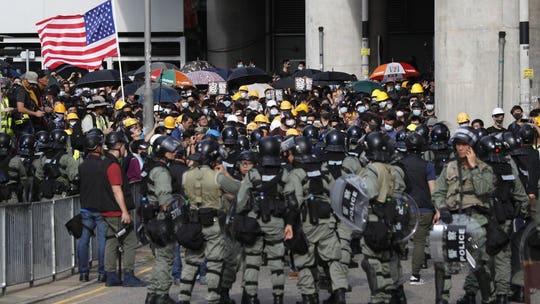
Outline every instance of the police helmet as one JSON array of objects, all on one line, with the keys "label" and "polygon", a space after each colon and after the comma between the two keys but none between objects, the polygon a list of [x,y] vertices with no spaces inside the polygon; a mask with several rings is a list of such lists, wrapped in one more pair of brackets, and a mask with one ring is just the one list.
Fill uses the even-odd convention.
[{"label": "police helmet", "polygon": [[357,144],[361,138],[365,135],[365,130],[360,127],[356,125],[353,125],[347,129],[347,136],[349,144]]},{"label": "police helmet", "polygon": [[258,146],[258,151],[260,155],[261,159],[261,166],[281,166],[280,155],[280,144],[277,138],[271,136],[267,136],[269,137],[264,137],[259,141]]},{"label": "police helmet", "polygon": [[64,130],[60,129],[54,129],[50,134],[52,141],[52,148],[55,149],[61,149],[65,148],[67,141],[68,136],[66,132]]},{"label": "police helmet", "polygon": [[472,127],[468,126],[460,126],[462,127],[458,127],[454,134],[451,138],[449,143],[453,146],[458,143],[465,144],[470,145],[468,146],[474,147],[478,139],[477,134]]},{"label": "police helmet", "polygon": [[241,160],[248,161],[252,161],[253,163],[257,163],[257,155],[255,152],[248,150],[241,152],[238,157],[238,161],[243,161]]},{"label": "police helmet", "polygon": [[122,132],[118,132],[114,131],[106,135],[105,140],[105,144],[107,148],[108,149],[112,149],[119,143],[127,143],[127,141],[124,134]]},{"label": "police helmet", "polygon": [[218,142],[209,138],[201,140],[197,146],[197,152],[199,155],[198,161],[202,164],[209,165],[217,160],[220,156],[220,152],[221,150]]},{"label": "police helmet", "polygon": [[12,148],[12,139],[10,135],[6,133],[0,133],[0,156],[5,156],[9,154]]},{"label": "police helmet", "polygon": [[306,137],[313,143],[317,142],[319,139],[319,129],[312,125],[309,125],[305,126],[302,132],[302,135]]},{"label": "police helmet", "polygon": [[148,150],[150,146],[150,144],[144,140],[143,139],[139,139],[132,142],[130,146],[130,149],[132,153],[137,153],[138,150]]},{"label": "police helmet", "polygon": [[229,126],[227,127],[226,127],[222,130],[221,135],[223,142],[226,145],[236,145],[238,141],[238,132],[235,127]]},{"label": "police helmet", "polygon": [[294,137],[294,145],[292,149],[292,152],[294,156],[294,161],[300,163],[307,163],[312,161],[312,155],[311,153],[312,147],[311,143],[307,137],[301,136],[296,136],[298,137]]},{"label": "police helmet", "polygon": [[525,122],[520,128],[516,134],[520,137],[523,144],[533,144],[535,143],[538,136],[537,132],[533,125],[526,123]]},{"label": "police helmet", "polygon": [[345,152],[346,150],[346,134],[336,129],[332,129],[331,131],[326,134],[325,139],[326,146],[325,147],[325,151],[336,152]]},{"label": "police helmet", "polygon": [[436,123],[432,128],[430,134],[431,146],[429,147],[433,150],[441,150],[446,148],[447,147],[447,143],[450,138],[450,132],[448,128],[445,124],[441,123]]},{"label": "police helmet", "polygon": [[495,135],[495,136],[503,142],[503,146],[506,151],[507,152],[511,154],[516,150],[521,147],[521,138],[510,131],[506,131],[504,132],[500,132]]},{"label": "police helmet", "polygon": [[254,129],[250,134],[250,139],[251,147],[256,147],[261,138],[265,137],[264,136],[264,132],[260,129]]},{"label": "police helmet", "polygon": [[237,142],[239,146],[241,151],[245,151],[250,149],[250,146],[249,141],[247,137],[243,135],[239,135],[241,136],[238,136],[238,140]]},{"label": "police helmet", "polygon": [[154,141],[154,142],[152,146],[154,155],[159,158],[165,157],[166,152],[175,152],[181,144],[182,143],[173,137],[164,135],[159,137]]},{"label": "police helmet", "polygon": [[429,128],[424,124],[420,124],[422,125],[417,126],[415,130],[413,131],[417,134],[421,135],[423,138],[425,143],[428,143],[429,141]]},{"label": "police helmet", "polygon": [[88,151],[92,151],[96,150],[98,146],[102,145],[104,142],[104,134],[101,130],[97,128],[94,128],[90,130],[85,134],[84,145],[86,150]]},{"label": "police helmet", "polygon": [[422,151],[425,145],[425,141],[423,136],[415,132],[413,132],[407,136],[404,141],[406,148],[408,152],[418,153]]},{"label": "police helmet", "polygon": [[487,130],[488,129],[486,129],[482,127],[483,128],[479,128],[475,129],[474,130],[477,136],[477,140],[479,140],[484,137],[488,135],[489,134]]},{"label": "police helmet", "polygon": [[407,128],[402,128],[396,132],[395,137],[396,150],[400,152],[406,152],[407,150],[405,142],[405,140],[407,137],[411,132],[406,129]]},{"label": "police helmet", "polygon": [[391,161],[393,153],[393,148],[389,140],[389,137],[378,132],[371,132],[366,135],[364,142],[366,153],[367,158],[372,161],[387,162]]},{"label": "police helmet", "polygon": [[51,148],[52,144],[50,135],[47,131],[41,130],[43,131],[39,131],[35,134],[35,138],[37,143],[37,151],[42,152],[46,151],[46,150]]},{"label": "police helmet", "polygon": [[477,145],[477,149],[480,159],[490,162],[497,163],[502,163],[506,162],[504,151],[505,150],[503,145],[503,141],[492,135],[491,134],[480,139]]},{"label": "police helmet", "polygon": [[30,134],[23,134],[19,139],[18,147],[19,153],[19,155],[24,156],[30,156],[34,155],[34,153],[36,146],[36,142],[34,136]]}]

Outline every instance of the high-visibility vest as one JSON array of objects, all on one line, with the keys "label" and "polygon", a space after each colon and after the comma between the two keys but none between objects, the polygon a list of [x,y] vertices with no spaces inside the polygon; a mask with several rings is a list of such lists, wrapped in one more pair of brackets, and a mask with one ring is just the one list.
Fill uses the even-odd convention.
[{"label": "high-visibility vest", "polygon": [[12,128],[12,117],[10,112],[5,111],[5,109],[9,107],[9,102],[8,98],[5,96],[1,98],[0,107],[0,120],[1,118],[0,127],[0,131],[4,133],[6,133],[12,136],[14,135]]}]

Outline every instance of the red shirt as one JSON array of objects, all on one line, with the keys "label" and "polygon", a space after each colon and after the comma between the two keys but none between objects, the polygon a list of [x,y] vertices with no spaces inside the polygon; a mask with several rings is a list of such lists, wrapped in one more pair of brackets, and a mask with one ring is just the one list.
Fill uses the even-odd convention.
[{"label": "red shirt", "polygon": [[[111,163],[111,164],[107,169],[107,174],[109,182],[111,186],[116,185],[122,186],[123,181],[122,180],[122,176],[121,169],[118,163]],[[105,217],[119,217],[123,214],[122,213],[121,211],[107,211],[100,214]]]}]

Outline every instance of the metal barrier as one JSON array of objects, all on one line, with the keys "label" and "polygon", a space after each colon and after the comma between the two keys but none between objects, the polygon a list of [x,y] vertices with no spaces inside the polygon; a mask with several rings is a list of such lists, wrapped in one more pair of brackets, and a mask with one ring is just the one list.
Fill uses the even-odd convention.
[{"label": "metal barrier", "polygon": [[[76,266],[76,240],[67,231],[64,224],[76,214],[79,213],[80,204],[78,195],[56,200],[41,202],[13,204],[0,206],[0,286],[4,295],[8,286],[24,283],[29,283],[31,287],[35,280],[49,278],[56,279],[56,274],[67,271],[74,271]],[[92,238],[91,247],[91,260],[97,259],[97,246],[94,238]]]}]

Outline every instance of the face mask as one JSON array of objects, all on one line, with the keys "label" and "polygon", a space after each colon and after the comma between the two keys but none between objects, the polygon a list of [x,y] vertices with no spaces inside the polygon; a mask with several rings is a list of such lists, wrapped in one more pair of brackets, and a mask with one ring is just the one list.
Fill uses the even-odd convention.
[{"label": "face mask", "polygon": [[379,107],[382,108],[384,108],[385,107],[387,103],[384,101],[383,101],[379,103]]},{"label": "face mask", "polygon": [[196,101],[189,101],[188,103],[190,107],[194,107],[196,103],[194,102]]},{"label": "face mask", "polygon": [[183,108],[187,108],[189,105],[189,103],[187,102],[182,102],[181,104]]},{"label": "face mask", "polygon": [[394,86],[395,90],[400,90],[401,88],[402,87],[398,84],[397,84]]},{"label": "face mask", "polygon": [[225,113],[224,116],[226,119],[230,116],[230,113]]},{"label": "face mask", "polygon": [[166,133],[170,135],[172,131],[173,130],[168,129],[167,128]]},{"label": "face mask", "polygon": [[238,63],[237,68],[240,68],[245,67],[241,64],[239,64]]},{"label": "face mask", "polygon": [[148,156],[148,152],[141,152],[140,155],[142,159],[146,159]]},{"label": "face mask", "polygon": [[276,115],[279,113],[278,109],[274,108],[271,108],[270,110],[270,114],[275,116]]},{"label": "face mask", "polygon": [[418,110],[416,109],[412,111],[413,115],[418,116],[420,116],[421,112],[421,110]]},{"label": "face mask", "polygon": [[64,115],[62,114],[56,114],[56,119],[58,120],[62,120],[64,117]]},{"label": "face mask", "polygon": [[312,125],[313,123],[314,122],[310,120],[310,121],[305,122],[309,125]]},{"label": "face mask", "polygon": [[59,96],[65,96],[66,92],[65,94],[65,91],[60,91],[59,94]]},{"label": "face mask", "polygon": [[317,92],[315,92],[314,95],[315,97],[319,97],[319,93]]},{"label": "face mask", "polygon": [[270,94],[266,94],[265,96],[266,100],[272,100],[272,95]]},{"label": "face mask", "polygon": [[75,121],[70,121],[69,124],[72,128],[73,127],[75,126],[77,122]]},{"label": "face mask", "polygon": [[515,120],[518,120],[522,118],[522,113],[514,113],[513,116]]},{"label": "face mask", "polygon": [[231,103],[231,101],[227,100],[228,101],[224,101],[223,103],[226,107],[230,107]]},{"label": "face mask", "polygon": [[163,112],[165,115],[169,114],[170,111],[168,109],[164,109],[166,110],[163,110]]},{"label": "face mask", "polygon": [[304,69],[302,66],[298,66],[298,70],[300,70],[300,71]]},{"label": "face mask", "polygon": [[341,114],[343,114],[347,112],[347,107],[340,107],[339,111],[340,111]]},{"label": "face mask", "polygon": [[113,99],[116,95],[118,93],[116,92],[111,92],[110,94]]},{"label": "face mask", "polygon": [[388,103],[386,106],[387,109],[392,109],[393,108],[393,104],[392,103]]},{"label": "face mask", "polygon": [[497,125],[501,126],[503,124],[504,118],[499,118],[501,119],[494,119],[494,121]]},{"label": "face mask", "polygon": [[295,120],[291,119],[287,119],[285,125],[286,123],[286,126],[290,127],[294,127],[295,123]]},{"label": "face mask", "polygon": [[247,99],[248,93],[244,92],[243,92],[240,94],[241,98],[245,99],[246,97]]},{"label": "face mask", "polygon": [[391,131],[393,130],[393,126],[392,125],[384,124],[384,129],[387,131]]},{"label": "face mask", "polygon": [[434,109],[434,105],[432,104],[426,104],[426,108],[429,112],[430,111]]},{"label": "face mask", "polygon": [[367,108],[366,110],[366,106],[359,106],[358,108],[357,106],[357,110],[359,113],[363,113],[366,112]]},{"label": "face mask", "polygon": [[300,119],[301,121],[306,122],[307,120],[307,116],[301,116]]},{"label": "face mask", "polygon": [[400,117],[404,116],[404,112],[400,111],[397,111],[396,114],[396,116]]}]

